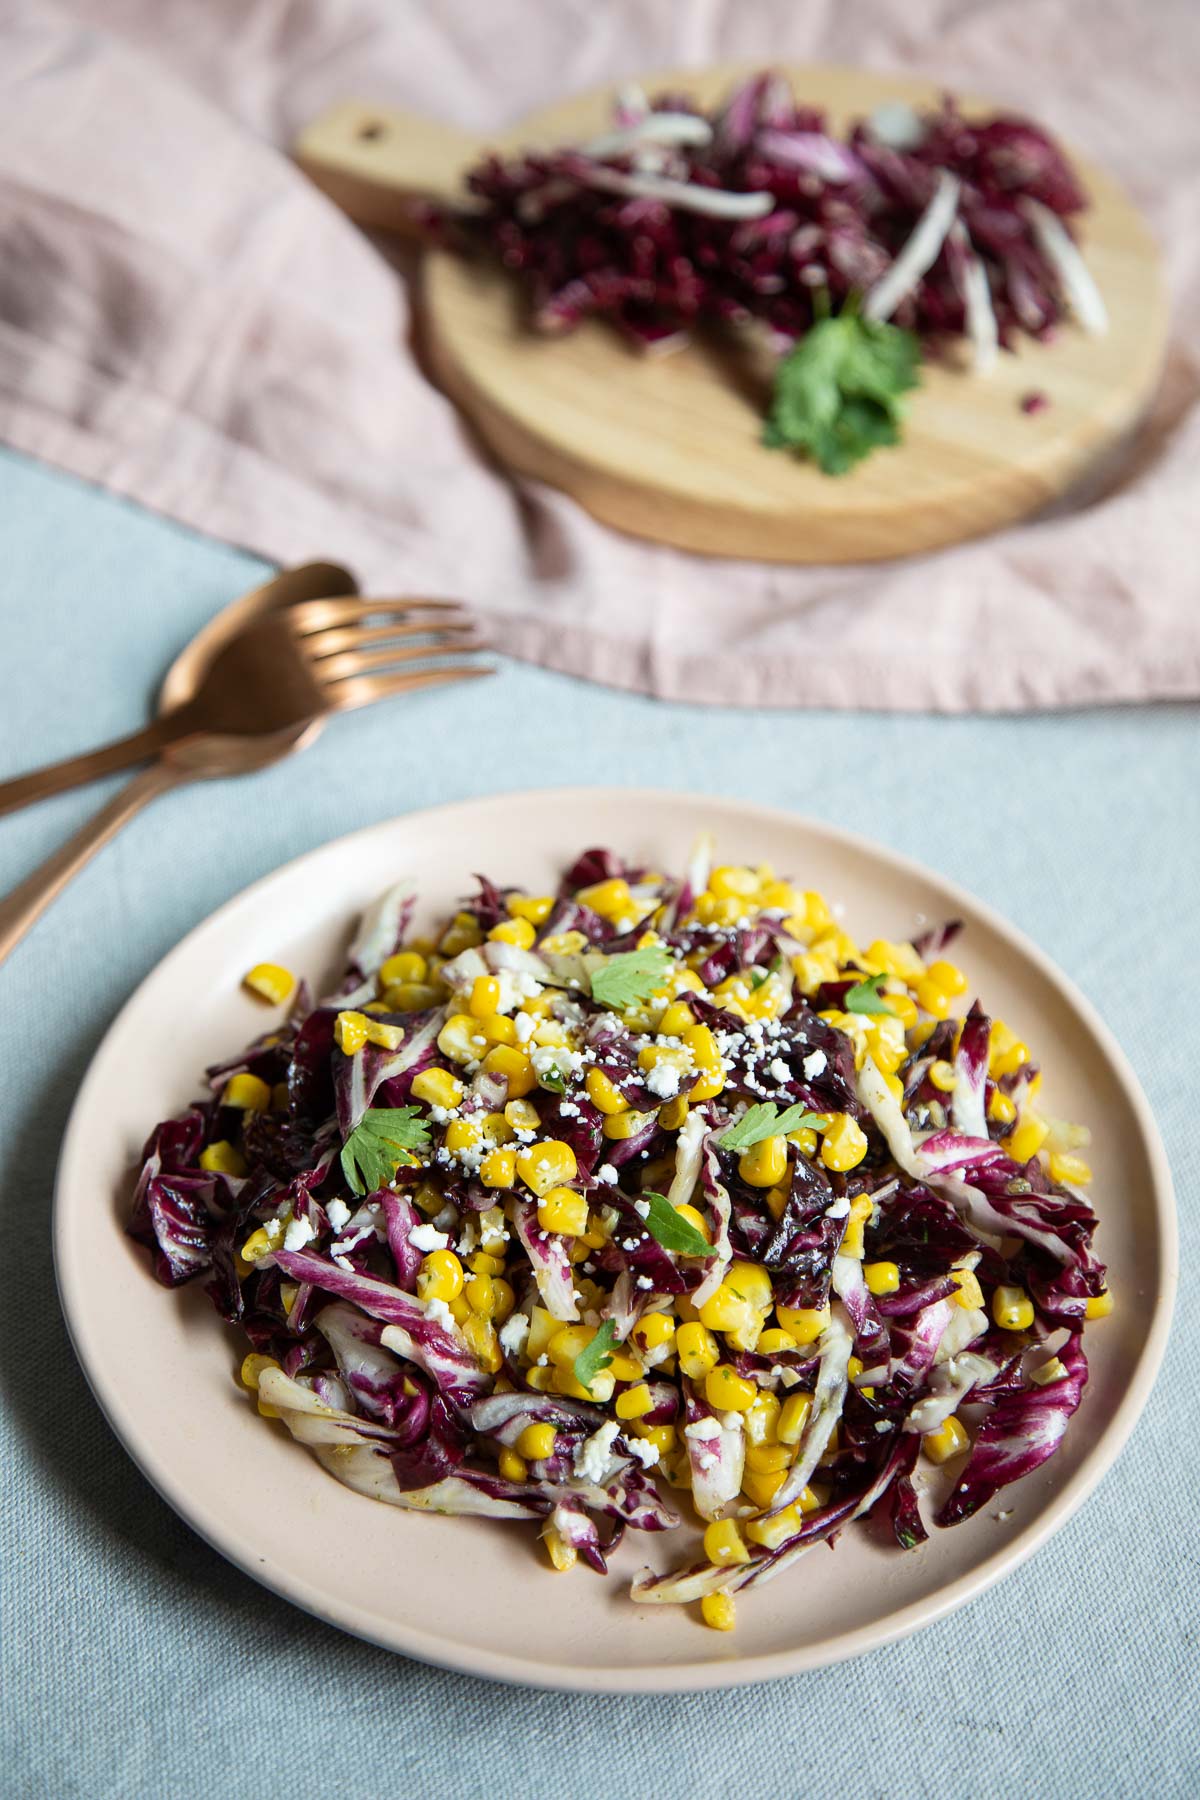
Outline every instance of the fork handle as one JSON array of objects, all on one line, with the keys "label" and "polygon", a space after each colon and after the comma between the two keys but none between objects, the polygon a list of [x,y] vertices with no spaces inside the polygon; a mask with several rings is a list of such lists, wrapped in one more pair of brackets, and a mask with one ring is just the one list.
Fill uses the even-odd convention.
[{"label": "fork handle", "polygon": [[152,721],[138,732],[100,748],[74,756],[0,783],[0,816],[58,793],[146,760],[155,755],[177,733],[172,728],[172,714]]},{"label": "fork handle", "polygon": [[122,826],[156,796],[191,778],[184,769],[159,760],[138,775],[93,818],[14,889],[0,904],[0,960],[1,964],[44,911],[97,852],[115,836]]}]

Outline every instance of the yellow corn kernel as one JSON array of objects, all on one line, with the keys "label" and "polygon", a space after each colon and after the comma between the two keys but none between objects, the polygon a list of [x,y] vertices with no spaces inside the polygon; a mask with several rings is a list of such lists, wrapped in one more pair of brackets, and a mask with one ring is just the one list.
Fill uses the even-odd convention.
[{"label": "yellow corn kernel", "polygon": [[746,1467],[756,1474],[772,1474],[784,1471],[790,1466],[793,1458],[792,1448],[785,1444],[777,1442],[773,1444],[749,1444],[746,1449],[745,1458]]},{"label": "yellow corn kernel", "polygon": [[501,1276],[493,1279],[493,1298],[494,1310],[492,1315],[494,1324],[498,1326],[507,1321],[515,1308],[515,1295],[512,1285]]},{"label": "yellow corn kernel", "polygon": [[525,1371],[525,1379],[529,1387],[535,1391],[543,1393],[549,1393],[555,1391],[555,1379],[556,1371],[548,1367],[535,1365]]},{"label": "yellow corn kernel", "polygon": [[934,1061],[927,1072],[930,1083],[941,1092],[952,1093],[956,1084],[956,1072],[954,1066],[948,1062],[940,1059]]},{"label": "yellow corn kernel", "polygon": [[444,1138],[445,1147],[453,1153],[476,1149],[482,1141],[482,1129],[478,1117],[452,1119],[447,1126]]},{"label": "yellow corn kernel", "polygon": [[466,949],[477,947],[483,940],[482,929],[477,919],[470,912],[458,912],[438,941],[438,949],[445,958],[453,958]]},{"label": "yellow corn kernel", "polygon": [[462,1325],[463,1336],[476,1359],[485,1370],[494,1374],[503,1367],[503,1357],[492,1322],[473,1312]]},{"label": "yellow corn kernel", "polygon": [[540,947],[544,953],[565,955],[579,953],[587,948],[589,942],[582,932],[574,929],[547,937]]},{"label": "yellow corn kernel", "polygon": [[954,1303],[964,1308],[983,1308],[984,1296],[978,1280],[973,1270],[965,1269],[952,1269],[951,1274],[957,1284],[956,1291],[951,1297]]},{"label": "yellow corn kernel", "polygon": [[[689,1087],[687,1098],[695,1103],[716,1097],[724,1090],[726,1077],[722,1069],[703,1072]],[[696,1029],[705,1029],[703,1026]]]},{"label": "yellow corn kernel", "polygon": [[468,1265],[473,1273],[490,1276],[502,1275],[504,1265],[503,1259],[481,1250],[477,1250],[468,1259]]},{"label": "yellow corn kernel", "polygon": [[542,925],[553,910],[555,903],[553,896],[539,896],[511,895],[506,898],[505,904],[510,917],[526,920],[535,927]]},{"label": "yellow corn kernel", "polygon": [[922,1436],[922,1448],[926,1456],[936,1464],[943,1464],[960,1454],[969,1447],[970,1440],[968,1434],[956,1416],[950,1415],[938,1429]]},{"label": "yellow corn kernel", "polygon": [[764,1389],[758,1392],[752,1405],[743,1413],[743,1422],[748,1445],[769,1445],[777,1442],[777,1426],[781,1408],[777,1395]]},{"label": "yellow corn kernel", "polygon": [[678,1434],[674,1425],[669,1424],[653,1426],[646,1423],[644,1419],[629,1420],[629,1430],[642,1441],[652,1444],[658,1449],[660,1459],[665,1457],[678,1445]]},{"label": "yellow corn kernel", "polygon": [[471,1016],[477,1019],[483,1019],[497,1013],[501,996],[501,985],[498,979],[492,976],[478,976],[473,981],[468,1001],[468,1010]]},{"label": "yellow corn kernel", "polygon": [[282,1244],[286,1227],[283,1218],[271,1218],[265,1224],[254,1231],[243,1243],[238,1254],[242,1262],[252,1267],[268,1256]]},{"label": "yellow corn kernel", "polygon": [[844,1172],[854,1168],[863,1160],[868,1148],[867,1137],[857,1122],[847,1114],[838,1114],[824,1135],[821,1148],[821,1160],[828,1169],[839,1172]]},{"label": "yellow corn kernel", "polygon": [[563,1328],[561,1322],[555,1319],[545,1308],[535,1304],[530,1311],[530,1328],[524,1351],[525,1356],[532,1362],[536,1362],[538,1358],[547,1353],[550,1342]]},{"label": "yellow corn kernel", "polygon": [[777,1220],[781,1219],[787,1207],[790,1196],[789,1189],[783,1186],[777,1186],[768,1190],[765,1197],[768,1208],[772,1216]]},{"label": "yellow corn kernel", "polygon": [[479,1174],[482,1185],[490,1189],[510,1189],[516,1184],[516,1151],[511,1148],[501,1148],[489,1152],[483,1159],[480,1165]]},{"label": "yellow corn kernel", "polygon": [[751,1541],[769,1549],[775,1549],[792,1537],[802,1528],[804,1514],[816,1510],[818,1502],[811,1488],[805,1488],[798,1500],[788,1507],[769,1517],[751,1520],[745,1527],[745,1534]]},{"label": "yellow corn kernel", "polygon": [[1001,1124],[1011,1123],[1016,1118],[1016,1107],[1012,1099],[999,1088],[992,1090],[987,1109],[989,1118]]},{"label": "yellow corn kernel", "polygon": [[266,1355],[252,1352],[243,1359],[239,1371],[239,1379],[248,1390],[257,1392],[261,1375],[267,1368],[277,1368],[281,1366],[276,1358]]},{"label": "yellow corn kernel", "polygon": [[438,1300],[449,1302],[457,1298],[462,1292],[464,1283],[464,1271],[459,1258],[449,1249],[438,1249],[424,1257],[418,1276],[418,1295],[423,1300]]},{"label": "yellow corn kernel", "polygon": [[585,1195],[565,1186],[551,1188],[540,1196],[537,1209],[539,1223],[544,1231],[575,1237],[586,1231],[588,1222],[588,1203]]},{"label": "yellow corn kernel", "polygon": [[835,980],[837,975],[837,964],[830,954],[810,952],[794,955],[790,961],[797,985],[804,996],[810,999],[814,997],[820,987],[826,982]]},{"label": "yellow corn kernel", "polygon": [[226,1140],[218,1140],[201,1151],[199,1159],[199,1167],[207,1172],[220,1173],[236,1177],[244,1177],[248,1172],[246,1163],[240,1152]]},{"label": "yellow corn kernel", "polygon": [[906,982],[918,981],[926,972],[925,964],[913,945],[908,941],[896,942],[877,940],[868,947],[867,959],[875,968]]},{"label": "yellow corn kernel", "polygon": [[562,1047],[569,1044],[569,1035],[564,1025],[553,1018],[545,1020],[535,1028],[532,1041],[537,1045],[544,1047]]},{"label": "yellow corn kernel", "polygon": [[736,1621],[736,1607],[734,1598],[731,1594],[719,1591],[702,1597],[700,1604],[701,1615],[705,1625],[712,1629],[722,1631],[731,1631],[735,1629]]},{"label": "yellow corn kernel", "polygon": [[483,1274],[474,1274],[465,1284],[463,1293],[471,1310],[483,1318],[490,1318],[494,1315],[496,1303],[495,1285],[490,1276]]},{"label": "yellow corn kernel", "polygon": [[759,893],[760,881],[752,869],[742,866],[723,866],[713,869],[707,889],[719,898],[752,899]]},{"label": "yellow corn kernel", "polygon": [[595,1066],[588,1070],[585,1080],[585,1085],[588,1096],[594,1106],[605,1115],[614,1116],[629,1110],[629,1103],[608,1076]]},{"label": "yellow corn kernel", "polygon": [[723,1071],[723,1066],[714,1034],[707,1025],[694,1025],[682,1034],[684,1046],[691,1052],[694,1065],[700,1071],[713,1073]]},{"label": "yellow corn kernel", "polygon": [[779,1326],[791,1336],[799,1346],[804,1347],[816,1341],[829,1324],[831,1315],[829,1305],[819,1308],[793,1308],[777,1305],[775,1311]]},{"label": "yellow corn kernel", "polygon": [[892,1013],[900,1022],[902,1029],[906,1032],[910,1030],[918,1023],[918,1009],[915,1003],[907,994],[885,991],[882,997]]},{"label": "yellow corn kernel", "polygon": [[761,1265],[740,1260],[734,1260],[726,1272],[723,1281],[723,1286],[730,1288],[750,1305],[755,1311],[768,1312],[773,1304],[773,1289],[769,1272]]},{"label": "yellow corn kernel", "polygon": [[869,1195],[863,1195],[856,1198],[851,1204],[843,1240],[840,1248],[841,1254],[858,1258],[863,1257],[865,1228],[871,1217],[873,1206]]},{"label": "yellow corn kernel", "polygon": [[933,982],[952,998],[966,993],[969,984],[966,976],[958,966],[939,958],[929,965],[925,972],[927,979]]},{"label": "yellow corn kernel", "polygon": [[659,1110],[659,1123],[664,1130],[675,1131],[679,1129],[687,1118],[690,1108],[688,1096],[680,1095],[664,1104]]},{"label": "yellow corn kernel", "polygon": [[896,1292],[900,1284],[900,1271],[898,1265],[891,1261],[879,1261],[864,1264],[863,1269],[864,1280],[869,1291],[876,1296],[888,1295]]},{"label": "yellow corn kernel", "polygon": [[299,1283],[281,1282],[280,1287],[280,1298],[285,1312],[289,1317],[299,1292]]},{"label": "yellow corn kernel", "polygon": [[411,1197],[416,1208],[427,1217],[431,1218],[441,1211],[446,1201],[440,1189],[430,1182],[422,1182],[413,1192]]},{"label": "yellow corn kernel", "polygon": [[680,1368],[691,1380],[698,1380],[707,1376],[716,1367],[719,1357],[717,1342],[711,1331],[697,1320],[679,1325],[676,1335],[676,1350]]},{"label": "yellow corn kernel", "polygon": [[744,1298],[732,1288],[722,1283],[699,1308],[699,1321],[711,1331],[732,1332],[754,1322],[754,1310]]},{"label": "yellow corn kernel", "polygon": [[517,1439],[516,1447],[520,1455],[529,1462],[545,1460],[554,1454],[556,1439],[555,1427],[547,1423],[535,1423],[525,1427]]},{"label": "yellow corn kernel", "polygon": [[695,1028],[697,1021],[691,1008],[685,1001],[674,1001],[667,1007],[658,1023],[659,1035],[683,1037],[684,1033]]},{"label": "yellow corn kernel", "polygon": [[476,1018],[474,1035],[483,1038],[488,1046],[515,1046],[517,1042],[517,1030],[513,1019],[498,1013],[494,1013]]},{"label": "yellow corn kernel", "polygon": [[516,1483],[524,1482],[529,1474],[525,1460],[514,1450],[502,1448],[498,1458],[498,1472],[503,1479]]},{"label": "yellow corn kernel", "polygon": [[504,1116],[515,1131],[526,1130],[537,1130],[540,1125],[540,1117],[535,1106],[523,1098],[509,1099],[504,1108]]},{"label": "yellow corn kernel", "polygon": [[935,1019],[943,1019],[949,1016],[949,998],[943,989],[932,982],[926,977],[917,982],[914,987],[917,1003],[923,1011]]},{"label": "yellow corn kernel", "polygon": [[608,921],[622,920],[630,915],[634,909],[627,881],[620,878],[611,878],[578,890],[575,896],[577,901]]},{"label": "yellow corn kernel", "polygon": [[803,1434],[812,1403],[812,1396],[807,1393],[794,1393],[783,1401],[778,1418],[777,1433],[779,1441],[787,1445],[797,1445]]},{"label": "yellow corn kernel", "polygon": [[633,1328],[631,1336],[637,1346],[644,1351],[653,1351],[674,1340],[676,1333],[676,1322],[668,1313],[652,1312],[643,1316]]},{"label": "yellow corn kernel", "polygon": [[1047,1122],[1036,1114],[1026,1112],[1014,1129],[1003,1141],[1003,1146],[1013,1161],[1023,1164],[1029,1161],[1041,1147],[1047,1137],[1049,1128]]},{"label": "yellow corn kernel", "polygon": [[425,956],[412,950],[405,950],[396,953],[384,961],[378,973],[378,980],[381,990],[399,984],[424,984],[429,973],[429,966]]},{"label": "yellow corn kernel", "polygon": [[577,1160],[574,1152],[568,1144],[559,1140],[547,1139],[524,1148],[517,1156],[517,1172],[523,1182],[539,1197],[575,1179],[578,1172]]},{"label": "yellow corn kernel", "polygon": [[1067,1152],[1056,1152],[1049,1155],[1049,1172],[1052,1180],[1058,1183],[1079,1187],[1088,1185],[1093,1177],[1092,1169],[1084,1159]]},{"label": "yellow corn kernel", "polygon": [[790,914],[802,905],[802,899],[793,886],[787,882],[763,877],[759,893],[759,902],[763,909]]},{"label": "yellow corn kernel", "polygon": [[272,1094],[270,1084],[250,1073],[239,1073],[230,1078],[221,1097],[221,1105],[242,1110],[260,1112],[268,1110],[271,1104]]},{"label": "yellow corn kernel", "polygon": [[706,1527],[703,1539],[704,1552],[710,1563],[716,1566],[727,1566],[747,1563],[751,1558],[737,1522],[731,1519],[715,1520]]},{"label": "yellow corn kernel", "polygon": [[254,994],[272,1004],[281,1004],[286,1001],[296,986],[296,978],[286,967],[273,963],[265,962],[254,965],[243,977],[242,985]]},{"label": "yellow corn kernel", "polygon": [[546,1351],[552,1363],[563,1369],[572,1370],[576,1359],[590,1344],[596,1333],[596,1328],[588,1325],[558,1325],[546,1346]]},{"label": "yellow corn kernel", "polygon": [[602,1130],[604,1137],[613,1141],[621,1141],[637,1135],[654,1119],[655,1115],[649,1112],[640,1112],[631,1109],[618,1114],[606,1116],[603,1121]]},{"label": "yellow corn kernel", "polygon": [[411,1085],[411,1094],[414,1099],[447,1109],[453,1109],[461,1103],[464,1092],[463,1083],[447,1070],[440,1068],[428,1068],[419,1072],[414,1078]]},{"label": "yellow corn kernel", "polygon": [[1109,1316],[1114,1309],[1114,1302],[1110,1289],[1104,1288],[1100,1294],[1088,1298],[1085,1308],[1085,1319],[1094,1320]]},{"label": "yellow corn kernel", "polygon": [[339,1012],[335,1020],[334,1035],[338,1047],[347,1055],[354,1055],[368,1040],[369,1021],[365,1015],[357,1011],[350,1010]]},{"label": "yellow corn kernel", "polygon": [[1030,1053],[1027,1045],[1019,1039],[1001,1019],[993,1020],[989,1041],[989,1073],[994,1080],[1015,1073],[1030,1060]]},{"label": "yellow corn kernel", "polygon": [[759,1473],[747,1468],[743,1476],[742,1490],[758,1507],[767,1508],[783,1486],[787,1478],[786,1469],[769,1473]]},{"label": "yellow corn kernel", "polygon": [[645,1382],[640,1382],[617,1396],[614,1409],[618,1419],[631,1420],[642,1417],[654,1409],[654,1400],[649,1387]]},{"label": "yellow corn kernel", "polygon": [[774,1135],[762,1139],[748,1148],[739,1158],[739,1174],[747,1184],[761,1188],[772,1188],[782,1181],[787,1172],[788,1162],[787,1139],[781,1135]]},{"label": "yellow corn kernel", "polygon": [[470,1307],[464,1295],[461,1293],[447,1303],[450,1311],[454,1319],[461,1327],[470,1315]]},{"label": "yellow corn kernel", "polygon": [[755,1382],[741,1377],[731,1365],[720,1364],[709,1372],[705,1379],[705,1396],[711,1406],[720,1411],[744,1411],[752,1405],[758,1390]]},{"label": "yellow corn kernel", "polygon": [[577,1559],[577,1552],[553,1526],[545,1525],[542,1531],[542,1535],[552,1567],[558,1572],[567,1572],[575,1566]]},{"label": "yellow corn kernel", "polygon": [[994,1291],[992,1302],[992,1315],[997,1326],[1004,1330],[1025,1331],[1032,1325],[1034,1318],[1034,1308],[1025,1290],[1017,1286],[1001,1285]]},{"label": "yellow corn kernel", "polygon": [[443,991],[429,984],[417,983],[398,983],[386,989],[381,997],[384,1011],[401,1013],[426,1010],[438,1004],[443,996]]},{"label": "yellow corn kernel", "polygon": [[797,1349],[796,1341],[789,1332],[777,1327],[773,1327],[762,1331],[756,1347],[758,1354],[768,1355]]},{"label": "yellow corn kernel", "polygon": [[536,935],[533,924],[526,918],[517,917],[501,923],[492,928],[487,935],[491,941],[508,943],[524,950],[532,948]]},{"label": "yellow corn kernel", "polygon": [[708,1222],[700,1211],[694,1206],[689,1203],[684,1203],[675,1209],[677,1215],[688,1223],[707,1242],[711,1242],[711,1230]]},{"label": "yellow corn kernel", "polygon": [[[487,1052],[483,1059],[482,1066],[484,1070],[505,1080],[509,1104],[519,1101],[537,1086],[537,1076],[530,1058],[524,1051],[507,1044],[498,1044]],[[536,1128],[539,1121],[535,1111],[532,1116],[532,1127]],[[509,1124],[517,1127],[518,1121],[510,1118]],[[507,1118],[508,1110],[507,1104],[504,1111]]]},{"label": "yellow corn kernel", "polygon": [[1031,1383],[1040,1387],[1063,1378],[1067,1373],[1066,1367],[1058,1357],[1054,1356],[1030,1372],[1029,1379]]},{"label": "yellow corn kernel", "polygon": [[451,1014],[442,1028],[437,1039],[438,1050],[450,1060],[460,1064],[473,1063],[487,1048],[486,1041],[476,1033],[476,1022],[468,1013]]}]

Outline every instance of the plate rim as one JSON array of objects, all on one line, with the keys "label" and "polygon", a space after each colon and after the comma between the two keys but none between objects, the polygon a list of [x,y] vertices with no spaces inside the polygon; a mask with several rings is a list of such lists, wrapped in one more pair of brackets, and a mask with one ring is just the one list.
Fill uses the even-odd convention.
[{"label": "plate rim", "polygon": [[[1089,1498],[1127,1444],[1158,1376],[1173,1315],[1179,1272],[1178,1208],[1169,1162],[1150,1103],[1127,1056],[1092,1002],[1031,938],[968,888],[921,862],[865,835],[794,810],[717,795],[667,789],[571,785],[486,793],[389,817],[311,846],[237,891],[188,930],[144,975],[113,1016],[94,1051],[73,1102],[57,1160],[51,1211],[52,1254],[57,1292],[72,1349],[105,1420],[136,1467],[183,1522],[226,1560],[283,1599],[358,1639],[428,1664],[513,1685],[582,1693],[669,1693],[730,1688],[828,1667],[907,1637],[971,1601],[1028,1560]],[[330,848],[349,849],[366,838],[488,806],[577,806],[618,796],[630,805],[676,803],[720,816],[734,809],[741,820],[759,820],[766,830],[801,828],[924,882],[931,880],[1011,945],[1068,1002],[1095,1040],[1131,1108],[1144,1146],[1161,1240],[1151,1318],[1123,1398],[1074,1475],[1046,1501],[1015,1543],[999,1546],[970,1570],[882,1621],[860,1626],[833,1641],[726,1661],[701,1656],[695,1661],[589,1669],[447,1640],[407,1620],[352,1618],[306,1577],[282,1570],[250,1543],[221,1536],[220,1525],[189,1504],[189,1493],[139,1440],[134,1417],[122,1408],[119,1384],[90,1360],[87,1327],[77,1309],[87,1287],[77,1288],[66,1236],[67,1190],[85,1105],[109,1045],[145,991],[173,961],[249,899]]]}]

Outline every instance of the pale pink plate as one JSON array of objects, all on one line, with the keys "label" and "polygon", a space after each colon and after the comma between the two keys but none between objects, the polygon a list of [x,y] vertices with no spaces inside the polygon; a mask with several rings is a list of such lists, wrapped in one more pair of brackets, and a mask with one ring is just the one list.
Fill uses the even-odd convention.
[{"label": "pale pink plate", "polygon": [[[1150,1110],[1122,1053],[1089,1004],[1035,948],[976,899],[903,858],[825,825],[723,799],[601,789],[511,795],[412,814],[323,846],[256,884],[196,928],[146,979],[112,1025],[80,1090],[67,1131],[57,1178],[54,1231],[59,1290],[75,1347],[99,1401],[126,1448],[169,1503],[222,1554],[281,1595],[350,1632],[417,1658],[494,1678],[564,1689],[643,1691],[719,1687],[809,1669],[868,1650],[949,1613],[1016,1566],[1077,1509],[1120,1451],[1150,1391],[1168,1328],[1178,1266],[1170,1174]],[[150,1126],[198,1094],[200,1071],[264,1029],[265,1012],[238,985],[254,962],[275,959],[320,978],[335,971],[357,909],[400,875],[415,877],[430,913],[471,889],[473,872],[547,891],[577,850],[599,842],[665,869],[678,869],[701,829],[716,831],[722,861],[764,861],[845,903],[847,927],[861,938],[910,936],[922,922],[960,916],[967,926],[956,952],[988,1006],[1030,1040],[1044,1069],[1047,1109],[1092,1126],[1100,1252],[1110,1268],[1116,1313],[1086,1331],[1092,1379],[1060,1453],[976,1518],[903,1555],[858,1529],[739,1603],[736,1634],[708,1631],[689,1609],[635,1607],[626,1594],[629,1576],[643,1560],[666,1569],[692,1547],[688,1536],[629,1535],[607,1582],[580,1568],[566,1576],[549,1573],[531,1527],[409,1515],[352,1494],[323,1472],[277,1423],[262,1420],[234,1379],[242,1349],[196,1285],[170,1293],[152,1281],[145,1253],[123,1236],[130,1168]]]}]

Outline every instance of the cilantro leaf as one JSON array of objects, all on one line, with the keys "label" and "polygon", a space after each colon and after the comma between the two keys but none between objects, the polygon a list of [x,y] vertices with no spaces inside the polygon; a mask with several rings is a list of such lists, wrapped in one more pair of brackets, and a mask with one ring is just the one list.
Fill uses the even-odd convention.
[{"label": "cilantro leaf", "polygon": [[900,395],[918,385],[919,340],[909,331],[847,312],[816,322],[779,364],[763,440],[768,447],[806,451],[827,475],[843,474],[878,446],[898,443],[904,405]]},{"label": "cilantro leaf", "polygon": [[892,1010],[880,992],[881,985],[886,978],[884,973],[866,978],[846,991],[843,1003],[844,1011],[869,1015],[889,1015]]},{"label": "cilantro leaf", "polygon": [[591,995],[599,1003],[619,1010],[649,998],[654,989],[661,985],[675,959],[665,946],[650,945],[610,957],[591,974]]},{"label": "cilantro leaf", "polygon": [[647,1230],[664,1249],[686,1256],[707,1257],[712,1254],[712,1246],[697,1229],[683,1217],[665,1196],[652,1192],[644,1192],[640,1199],[649,1203],[650,1211],[644,1222]]},{"label": "cilantro leaf", "polygon": [[573,1366],[575,1380],[590,1392],[591,1383],[597,1373],[608,1367],[612,1360],[610,1353],[616,1338],[616,1329],[612,1320],[606,1320],[589,1343],[575,1358]]},{"label": "cilantro leaf", "polygon": [[566,1089],[566,1078],[558,1065],[551,1063],[539,1072],[537,1078],[539,1086],[548,1091],[561,1095],[565,1095]]},{"label": "cilantro leaf", "polygon": [[810,1112],[800,1105],[791,1105],[781,1113],[775,1101],[754,1104],[718,1141],[721,1148],[739,1153],[768,1137],[787,1134],[806,1127],[825,1125],[827,1116]]},{"label": "cilantro leaf", "polygon": [[354,1194],[361,1195],[375,1191],[391,1182],[400,1163],[410,1165],[418,1160],[418,1153],[427,1155],[431,1147],[428,1123],[415,1105],[398,1108],[382,1108],[368,1111],[346,1140],[341,1153],[341,1166],[348,1185]]}]

